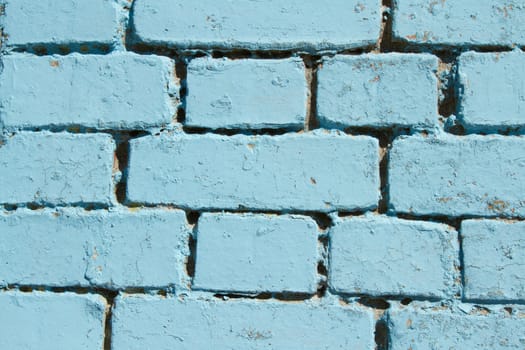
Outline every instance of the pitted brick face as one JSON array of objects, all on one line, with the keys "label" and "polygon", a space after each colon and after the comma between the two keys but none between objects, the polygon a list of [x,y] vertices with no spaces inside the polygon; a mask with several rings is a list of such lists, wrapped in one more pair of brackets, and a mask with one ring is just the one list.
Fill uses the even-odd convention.
[{"label": "pitted brick face", "polygon": [[0,0],[0,345],[1,349],[197,349],[313,349],[413,350],[420,349],[525,349],[525,53],[525,4],[520,0],[336,0],[320,2],[297,0]]}]

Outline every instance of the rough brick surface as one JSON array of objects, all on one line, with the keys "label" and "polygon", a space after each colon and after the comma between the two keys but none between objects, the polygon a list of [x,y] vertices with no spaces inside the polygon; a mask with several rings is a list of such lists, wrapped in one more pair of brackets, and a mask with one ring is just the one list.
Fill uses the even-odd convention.
[{"label": "rough brick surface", "polygon": [[354,56],[338,56],[324,60],[318,74],[317,110],[322,127],[386,127],[394,125],[418,128],[436,125],[438,118],[437,104],[438,99],[436,74],[438,61],[435,56],[423,54],[373,54]]},{"label": "rough brick surface", "polygon": [[457,233],[451,228],[441,224],[396,219],[371,215],[367,217],[345,219],[337,223],[330,231],[330,285],[335,291],[353,294],[382,295],[392,295],[447,298],[452,296],[458,292],[459,272],[459,250]]},{"label": "rough brick surface", "polygon": [[231,2],[211,0],[203,0],[195,2],[164,0],[137,0],[134,5],[134,29],[140,40],[149,44],[175,46],[181,48],[220,48],[224,49],[241,48],[261,50],[270,49],[338,49],[359,47],[373,45],[379,37],[381,17],[380,2],[373,0],[365,0],[350,4],[344,0],[335,0],[321,10],[318,3],[307,1],[293,0],[284,2],[273,0],[263,2],[246,0]]},{"label": "rough brick surface", "polygon": [[0,282],[7,284],[58,286],[94,286],[112,289],[130,287],[165,287],[171,285],[180,286],[184,278],[183,271],[188,250],[187,243],[189,234],[186,224],[185,215],[182,211],[168,210],[112,211],[98,210],[87,212],[81,209],[65,209],[57,211],[43,211],[19,210],[13,213],[0,215]]},{"label": "rough brick surface", "polygon": [[87,55],[73,54],[65,56],[47,56],[41,57],[19,54],[6,56],[3,60],[4,69],[0,77],[0,120],[7,128],[18,127],[31,128],[45,126],[59,126],[78,125],[95,128],[132,129],[141,129],[152,126],[161,126],[171,122],[176,110],[168,93],[174,88],[173,79],[173,63],[167,58],[155,56],[141,56],[130,53],[116,53],[109,55]]},{"label": "rough brick surface", "polygon": [[186,125],[211,128],[284,128],[299,129],[303,127],[305,119],[308,93],[304,65],[301,59],[267,60],[248,59],[236,60],[200,58],[191,61],[188,67],[188,94],[186,98]]},{"label": "rough brick surface", "polygon": [[0,145],[0,172],[1,176],[0,195],[0,203],[14,204],[21,203],[29,203],[57,205],[81,203],[110,205],[114,200],[114,196],[112,175],[114,143],[112,137],[107,134],[92,134],[84,135],[61,133],[35,133],[23,132],[7,138],[4,145]]},{"label": "rough brick surface", "polygon": [[523,274],[525,270],[525,222],[510,222],[491,220],[469,220],[463,222],[461,228],[461,234],[463,238],[464,272],[465,285],[464,294],[467,299],[480,300],[512,300],[525,301],[525,278]]},{"label": "rough brick surface", "polygon": [[453,216],[470,215],[503,216],[525,216],[525,203],[524,199],[525,187],[523,180],[525,176],[525,141],[522,137],[480,136],[474,135],[461,137],[443,134],[436,137],[413,136],[400,138],[394,141],[389,160],[389,178],[390,200],[394,211],[419,215],[449,215]]},{"label": "rough brick surface", "polygon": [[483,1],[473,0],[452,1],[440,0],[394,0],[395,5],[393,21],[393,34],[396,39],[421,44],[432,44],[466,46],[486,45],[495,46],[516,44],[525,45],[525,23],[523,19],[525,15],[525,6],[521,0],[487,0]]},{"label": "rough brick surface", "polygon": [[523,82],[525,78],[525,54],[521,51],[517,50],[512,52],[494,53],[481,53],[469,52],[460,56],[459,61],[460,104],[458,114],[463,125],[469,131],[504,131],[510,128],[525,128],[525,119],[523,113],[525,109],[525,86]]},{"label": "rough brick surface", "polygon": [[209,349],[211,344],[216,350],[237,349],[303,349],[308,350],[348,348],[374,350],[373,332],[374,324],[371,311],[356,307],[303,302],[289,303],[251,300],[235,301],[212,301],[188,299],[182,301],[176,298],[162,299],[155,297],[124,296],[118,298],[113,316],[112,329],[112,349],[117,350],[143,349],[147,347],[159,349]]},{"label": "rough brick surface", "polygon": [[378,143],[375,138],[360,136],[351,136],[335,133],[316,132],[305,134],[290,134],[279,136],[252,136],[190,135],[180,134],[145,137],[133,140],[130,145],[130,164],[127,193],[129,201],[143,203],[170,203],[180,206],[195,209],[215,208],[220,209],[234,209],[307,210],[330,211],[338,209],[372,208],[376,206],[379,194]]},{"label": "rough brick surface", "polygon": [[58,294],[37,292],[33,293],[4,292],[0,294],[0,338],[3,349],[39,349],[44,350],[67,349],[76,349],[83,350],[102,349],[104,336],[104,326],[106,303],[105,299],[96,295],[77,295],[70,293],[62,293]]},{"label": "rough brick surface", "polygon": [[388,311],[390,327],[391,350],[422,349],[468,349],[491,350],[522,349],[525,344],[525,313],[521,312],[516,316],[510,316],[507,311],[497,309],[493,310],[487,308],[465,304],[451,310],[439,305],[417,305]]},{"label": "rough brick surface", "polygon": [[7,36],[8,47],[25,47],[33,45],[44,47],[48,45],[63,45],[66,49],[72,45],[77,44],[82,48],[94,44],[111,46],[119,39],[117,4],[117,0],[94,0],[90,1],[80,0],[46,0],[42,1],[24,0],[4,0],[5,8],[5,15],[2,19],[4,32]]},{"label": "rough brick surface", "polygon": [[199,218],[197,233],[196,269],[193,287],[199,289],[234,292],[299,292],[313,294],[317,288],[317,253],[318,235],[316,223],[311,218],[299,216],[283,216],[244,214],[205,214]]}]

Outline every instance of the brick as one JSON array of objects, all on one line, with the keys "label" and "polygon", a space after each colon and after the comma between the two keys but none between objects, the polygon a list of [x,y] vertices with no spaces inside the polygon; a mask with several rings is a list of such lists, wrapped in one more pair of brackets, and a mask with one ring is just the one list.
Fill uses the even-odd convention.
[{"label": "brick", "polygon": [[186,125],[210,128],[278,128],[301,129],[304,125],[306,113],[308,89],[306,81],[303,61],[296,58],[280,60],[268,59],[244,59],[238,60],[199,58],[193,60],[189,63],[187,80],[188,92],[186,99]]},{"label": "brick", "polygon": [[110,205],[114,200],[114,195],[112,175],[113,160],[115,145],[111,136],[107,134],[93,134],[43,133],[22,132],[7,138],[4,145],[0,146],[0,174],[2,174],[2,184],[0,188],[0,204],[32,203],[46,205],[81,204],[95,204]]},{"label": "brick", "polygon": [[177,298],[164,299],[151,296],[122,296],[117,298],[112,320],[112,349],[117,350],[143,349],[147,347],[159,349],[209,349],[211,343],[216,350],[237,349],[327,349],[346,348],[351,345],[355,349],[374,349],[374,325],[372,312],[368,309],[351,306],[330,305],[302,302],[291,303],[251,300],[211,301],[186,298],[182,301]]},{"label": "brick", "polygon": [[105,299],[97,295],[88,294],[80,295],[69,293],[47,293],[37,292],[31,293],[9,292],[1,292],[0,297],[0,335],[3,349],[38,349],[43,350],[66,349],[76,349],[81,350],[102,349],[104,340],[104,328],[106,303]]},{"label": "brick", "polygon": [[525,118],[523,118],[523,110],[525,110],[525,86],[523,82],[525,78],[525,54],[518,50],[512,52],[494,53],[481,53],[469,52],[461,55],[459,59],[459,75],[460,93],[458,117],[465,128],[469,132],[492,131],[504,131],[510,128],[525,128]]},{"label": "brick", "polygon": [[334,0],[320,11],[318,3],[295,0],[283,1],[273,0],[263,2],[244,0],[233,3],[219,2],[212,0],[203,0],[191,3],[181,0],[137,0],[134,5],[133,19],[135,33],[141,41],[149,44],[173,46],[181,48],[216,48],[225,49],[240,48],[256,50],[282,50],[291,49],[312,50],[354,48],[374,45],[379,37],[381,18],[381,9],[380,2],[375,0],[366,0],[350,5],[344,0]]},{"label": "brick", "polygon": [[388,310],[388,317],[390,328],[390,350],[423,349],[470,349],[489,350],[522,349],[525,343],[524,331],[525,327],[525,313],[521,312],[519,316],[510,316],[502,310],[492,310],[492,308],[475,306],[465,304],[451,310],[441,305],[412,306],[395,310]]},{"label": "brick", "polygon": [[345,56],[339,55],[332,58],[325,59],[318,73],[317,111],[321,126],[329,128],[360,127],[386,127],[394,125],[417,128],[431,127],[437,124],[438,118],[438,103],[437,80],[436,76],[438,61],[435,56],[424,54],[392,54],[371,54],[355,56]]},{"label": "brick", "polygon": [[512,300],[525,301],[525,280],[522,275],[525,270],[525,222],[509,222],[493,220],[468,220],[462,222],[461,233],[463,239],[464,273],[465,277],[464,296],[471,300]]},{"label": "brick", "polygon": [[432,0],[396,0],[393,19],[393,34],[395,39],[420,44],[470,46],[482,45],[495,46],[518,44],[525,45],[525,23],[523,19],[525,15],[525,6],[521,0],[490,0],[484,1],[470,0],[458,1]]},{"label": "brick", "polygon": [[459,261],[459,249],[457,233],[448,226],[429,222],[411,221],[372,215],[341,220],[330,230],[330,285],[335,291],[349,294],[392,295],[442,298],[453,297],[459,290],[458,285],[460,278],[458,271]]},{"label": "brick", "polygon": [[332,211],[338,209],[372,208],[377,206],[379,194],[378,140],[364,136],[350,136],[333,132],[314,132],[305,134],[289,134],[278,136],[254,136],[236,135],[232,137],[208,134],[203,135],[167,134],[138,138],[130,142],[130,160],[127,193],[130,202],[147,203],[170,203],[180,207],[195,209],[238,209],[303,210]]},{"label": "brick", "polygon": [[73,44],[77,44],[85,46],[94,44],[111,46],[119,39],[118,32],[119,25],[116,0],[94,0],[90,1],[78,0],[46,0],[36,2],[32,0],[5,0],[5,14],[2,19],[4,31],[8,38],[7,43],[9,47],[25,47],[33,45],[44,47],[50,45],[60,45],[69,46]]},{"label": "brick", "polygon": [[0,77],[0,118],[7,128],[32,128],[46,126],[82,126],[103,129],[142,129],[154,126],[160,126],[170,123],[175,113],[175,107],[169,95],[174,86],[173,79],[173,62],[166,58],[155,56],[143,56],[130,53],[115,53],[108,55],[87,55],[73,54],[65,56],[35,56],[20,54],[8,55],[3,58],[4,69]]},{"label": "brick", "polygon": [[318,235],[316,223],[313,219],[302,216],[283,215],[231,214],[203,214],[199,219],[197,229],[197,245],[195,275],[192,288],[199,289],[232,292],[290,292],[315,293],[318,280],[316,268],[318,259],[317,253]]},{"label": "brick", "polygon": [[96,210],[87,212],[81,209],[71,209],[35,211],[21,209],[12,213],[0,215],[0,267],[0,282],[7,284],[57,286],[92,286],[116,289],[131,287],[164,287],[172,285],[180,286],[183,282],[186,256],[189,255],[187,246],[189,234],[184,212],[176,210],[147,209],[136,211],[121,210],[115,211]]},{"label": "brick", "polygon": [[429,137],[420,136],[402,137],[394,141],[389,160],[389,177],[390,203],[395,211],[419,215],[447,215],[452,216],[471,215],[496,216],[525,216],[525,184],[522,180],[525,176],[525,161],[523,157],[525,150],[525,141],[522,137],[488,136],[455,136],[443,134]]}]

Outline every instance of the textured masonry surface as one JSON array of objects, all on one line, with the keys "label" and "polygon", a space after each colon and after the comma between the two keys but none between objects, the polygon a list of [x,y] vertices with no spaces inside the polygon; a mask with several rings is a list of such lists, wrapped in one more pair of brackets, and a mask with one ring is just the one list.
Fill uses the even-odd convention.
[{"label": "textured masonry surface", "polygon": [[525,5],[519,0],[357,0],[353,1],[165,0],[0,0],[0,347],[4,349],[364,349],[368,350],[463,349],[525,349],[525,16]]}]

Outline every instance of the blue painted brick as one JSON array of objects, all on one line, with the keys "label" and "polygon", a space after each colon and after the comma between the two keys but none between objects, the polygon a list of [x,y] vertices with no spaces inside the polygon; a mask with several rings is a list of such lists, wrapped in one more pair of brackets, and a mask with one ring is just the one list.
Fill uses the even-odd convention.
[{"label": "blue painted brick", "polygon": [[518,137],[472,135],[468,136],[456,136],[443,134],[436,136],[421,136],[401,137],[394,141],[389,160],[389,179],[390,203],[396,212],[420,215],[447,215],[451,216],[472,215],[497,216],[525,216],[525,184],[522,180],[525,176],[525,139]]},{"label": "blue painted brick", "polygon": [[461,55],[459,59],[459,75],[460,93],[458,117],[466,130],[475,132],[484,131],[504,131],[510,128],[525,128],[525,119],[523,115],[525,108],[525,86],[523,82],[525,78],[525,70],[519,68],[525,66],[525,55],[520,49],[511,52],[493,53],[483,53],[469,52]]},{"label": "blue painted brick", "polygon": [[511,222],[492,220],[468,220],[462,222],[461,233],[463,240],[464,269],[465,281],[464,294],[467,299],[477,300],[500,301],[508,300],[525,301],[525,279],[523,274],[525,270],[525,222]]},{"label": "blue painted brick", "polygon": [[496,46],[500,45],[525,44],[525,23],[523,19],[525,15],[525,6],[522,0],[486,0],[482,1],[474,0],[451,1],[441,0],[394,0],[393,34],[395,39],[421,44],[446,45],[487,45]]},{"label": "blue painted brick", "polygon": [[322,66],[318,70],[317,110],[321,126],[338,128],[351,127],[386,127],[396,125],[417,128],[431,127],[437,124],[438,118],[438,85],[436,75],[438,60],[435,56],[424,54],[393,54],[371,54],[355,56],[337,56],[323,60]]},{"label": "blue painted brick", "polygon": [[211,344],[215,350],[238,349],[299,349],[310,350],[348,348],[373,350],[374,346],[374,322],[371,310],[355,306],[343,306],[314,302],[310,303],[304,302],[289,303],[252,300],[238,300],[224,301],[197,299],[160,298],[151,296],[124,296],[117,297],[112,320],[112,350],[128,350],[149,348],[162,349],[209,349]]},{"label": "blue painted brick", "polygon": [[98,44],[111,46],[120,40],[119,29],[119,19],[117,10],[118,4],[116,0],[43,0],[39,1],[27,0],[4,0],[5,6],[5,15],[2,20],[4,33],[7,37],[8,47],[25,47],[33,45],[40,45],[44,47],[48,44],[69,46],[73,44],[86,45]]},{"label": "blue painted brick", "polygon": [[41,132],[41,133],[23,132],[7,138],[4,145],[0,146],[0,174],[2,174],[0,190],[0,204],[32,203],[50,205],[79,204],[97,204],[110,205],[115,199],[112,173],[115,144],[111,136],[107,134],[77,134]]},{"label": "blue painted brick", "polygon": [[282,128],[299,129],[303,127],[306,114],[308,90],[303,62],[299,59],[271,60],[245,59],[237,60],[199,58],[193,60],[189,63],[187,80],[188,92],[186,99],[186,125],[211,128]]},{"label": "blue painted brick", "polygon": [[378,140],[365,136],[354,136],[320,131],[311,133],[274,136],[251,136],[237,135],[232,137],[208,134],[203,135],[167,134],[138,138],[130,142],[130,158],[127,194],[130,202],[171,204],[192,209],[227,209],[316,210],[326,212],[338,209],[345,210],[376,207],[379,196],[379,177]]},{"label": "blue painted brick", "polygon": [[459,272],[459,247],[457,233],[451,228],[445,225],[427,222],[403,220],[379,216],[371,215],[364,217],[357,217],[338,221],[334,227],[330,229],[330,267],[329,280],[331,288],[338,292],[354,294],[389,295],[443,298],[451,298],[458,292],[460,280]]},{"label": "blue painted brick", "polygon": [[7,284],[58,286],[93,286],[113,289],[131,287],[164,287],[172,285],[180,286],[188,281],[185,275],[185,260],[189,253],[187,247],[189,235],[184,212],[176,210],[122,210],[116,211],[96,210],[87,212],[81,209],[71,209],[35,211],[22,209],[12,213],[0,215],[0,282]]},{"label": "blue painted brick", "polygon": [[232,292],[289,292],[316,293],[318,279],[317,275],[318,247],[318,231],[315,221],[309,217],[284,215],[284,216],[248,214],[204,214],[199,219],[197,227],[197,242],[195,276],[192,287],[199,289]]},{"label": "blue painted brick", "polygon": [[162,126],[171,122],[175,114],[175,105],[170,96],[170,92],[175,92],[173,69],[173,62],[167,58],[156,56],[143,56],[130,53],[115,53],[108,55],[87,55],[73,54],[65,56],[37,56],[18,54],[8,55],[3,58],[4,69],[0,76],[0,119],[7,128],[31,128],[47,126],[81,126],[104,129],[142,129],[154,126]]},{"label": "blue painted brick", "polygon": [[407,307],[395,307],[388,311],[388,316],[390,332],[390,350],[423,349],[468,349],[491,350],[522,349],[525,345],[525,312],[516,310],[514,315],[509,315],[509,312],[501,307],[482,307],[475,305],[466,304],[450,307],[439,304],[431,304],[413,305],[414,303]]},{"label": "blue painted brick", "polygon": [[104,338],[104,331],[106,300],[100,296],[88,294],[80,295],[69,293],[47,293],[37,292],[31,293],[9,292],[0,292],[0,336],[2,349],[38,349],[42,350],[73,349],[83,350],[102,349]]},{"label": "blue painted brick", "polygon": [[211,0],[203,0],[196,2],[189,2],[181,0],[137,0],[134,4],[133,21],[136,34],[140,40],[149,44],[175,46],[181,48],[220,48],[224,49],[241,48],[258,50],[275,49],[337,49],[361,47],[373,45],[379,38],[381,19],[381,6],[379,0],[364,0],[350,4],[344,0],[332,0],[329,5],[320,8],[318,3],[309,1],[291,0],[284,2],[278,0],[260,1],[243,0],[234,2]]}]

